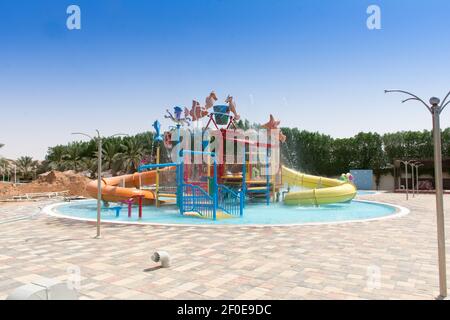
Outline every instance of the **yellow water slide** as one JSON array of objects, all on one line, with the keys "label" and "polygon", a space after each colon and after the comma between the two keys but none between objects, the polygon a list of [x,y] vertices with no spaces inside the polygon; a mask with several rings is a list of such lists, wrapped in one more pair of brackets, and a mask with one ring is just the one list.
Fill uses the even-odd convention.
[{"label": "yellow water slide", "polygon": [[284,197],[285,204],[290,205],[316,205],[337,203],[350,201],[356,196],[356,187],[351,183],[344,181],[301,173],[289,168],[282,166],[282,181],[290,186],[300,186],[310,189],[287,193]]}]

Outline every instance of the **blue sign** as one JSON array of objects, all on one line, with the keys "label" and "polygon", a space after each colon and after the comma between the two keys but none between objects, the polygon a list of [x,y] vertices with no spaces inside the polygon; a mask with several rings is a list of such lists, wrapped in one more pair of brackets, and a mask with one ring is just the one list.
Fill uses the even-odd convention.
[{"label": "blue sign", "polygon": [[353,177],[353,181],[357,188],[357,189],[362,190],[370,190],[372,189],[373,181],[373,170],[350,170],[350,174],[351,173]]}]

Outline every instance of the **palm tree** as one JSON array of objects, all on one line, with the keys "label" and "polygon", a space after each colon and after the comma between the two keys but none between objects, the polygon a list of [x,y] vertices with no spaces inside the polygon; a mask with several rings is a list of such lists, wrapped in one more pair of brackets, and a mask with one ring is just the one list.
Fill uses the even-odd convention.
[{"label": "palm tree", "polygon": [[[0,158],[0,170],[2,175],[3,180],[5,179],[5,175],[9,174],[8,173],[9,165],[9,163],[5,158],[1,157]],[[0,144],[0,148],[1,148],[5,145],[1,143]]]},{"label": "palm tree", "polygon": [[49,165],[52,170],[64,171],[65,170],[66,160],[65,162],[65,157],[68,152],[68,147],[61,145],[57,145],[57,146],[49,148],[47,158],[46,156]]},{"label": "palm tree", "polygon": [[33,175],[33,174],[36,170],[38,165],[38,161],[32,159],[34,158],[27,156],[22,156],[15,161],[15,164],[19,173],[20,173],[23,179],[27,180],[32,179]]},{"label": "palm tree", "polygon": [[[116,175],[116,172],[120,169],[121,165],[117,155],[120,153],[120,148],[121,144],[116,141],[109,141],[104,144],[104,145],[102,149],[102,161],[105,170],[111,170],[113,175]],[[95,158],[97,158],[97,154],[95,154]]]},{"label": "palm tree", "polygon": [[138,140],[134,137],[130,137],[124,141],[124,142],[121,146],[123,151],[115,155],[115,160],[120,162],[122,167],[126,171],[131,173],[136,172],[141,160],[144,155],[144,149],[142,144],[140,144]]},{"label": "palm tree", "polygon": [[70,143],[67,148],[66,152],[63,157],[64,161],[64,167],[72,169],[76,172],[83,170],[85,166],[84,156],[85,150],[85,144],[78,142],[73,142],[75,143]]},{"label": "palm tree", "polygon": [[84,157],[82,161],[82,167],[86,169],[90,173],[90,177],[93,179],[97,177],[97,173],[98,169],[97,164],[97,157]]},{"label": "palm tree", "polygon": [[6,177],[9,176],[10,172],[10,164],[8,160],[4,158],[0,158],[0,171],[2,176],[2,180],[5,180]]}]

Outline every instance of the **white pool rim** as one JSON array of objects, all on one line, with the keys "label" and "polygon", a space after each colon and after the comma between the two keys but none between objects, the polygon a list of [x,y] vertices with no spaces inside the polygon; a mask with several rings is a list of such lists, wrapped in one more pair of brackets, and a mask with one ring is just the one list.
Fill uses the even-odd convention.
[{"label": "white pool rim", "polygon": [[[120,221],[102,220],[101,223],[115,224],[138,225],[163,226],[176,227],[233,227],[246,228],[250,227],[255,228],[280,227],[292,227],[322,225],[332,225],[368,222],[382,220],[399,218],[408,215],[411,211],[407,208],[394,204],[376,201],[362,200],[358,199],[353,201],[389,206],[396,209],[395,213],[379,217],[364,219],[359,219],[339,221],[319,222],[296,223],[286,224],[202,224],[162,223],[142,221]],[[53,217],[74,220],[85,222],[96,222],[96,219],[88,218],[84,218],[73,216],[65,215],[56,211],[57,208],[68,203],[66,202],[60,202],[58,203],[50,204],[42,209],[42,212]],[[76,203],[83,202],[92,201],[93,199],[87,200],[77,200]]]}]

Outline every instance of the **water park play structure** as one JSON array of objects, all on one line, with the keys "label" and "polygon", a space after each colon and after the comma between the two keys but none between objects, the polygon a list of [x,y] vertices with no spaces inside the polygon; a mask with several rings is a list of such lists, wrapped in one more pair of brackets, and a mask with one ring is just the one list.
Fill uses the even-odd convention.
[{"label": "water park play structure", "polygon": [[[286,138],[278,128],[280,123],[270,114],[270,120],[262,126],[266,131],[266,136],[263,140],[236,134],[237,126],[236,121],[239,117],[233,97],[228,96],[226,100],[227,105],[213,105],[217,98],[216,93],[212,92],[207,98],[204,108],[194,99],[191,111],[181,106],[174,107],[172,114],[168,109],[165,117],[172,120],[176,125],[161,136],[159,121],[154,121],[153,126],[155,130],[154,141],[156,154],[154,163],[142,163],[136,173],[102,179],[101,190],[102,199],[107,207],[111,203],[117,203],[128,206],[128,217],[132,215],[132,204],[138,205],[140,219],[142,215],[142,205],[152,205],[159,207],[169,205],[176,206],[182,216],[194,216],[213,220],[243,216],[247,202],[263,202],[268,205],[272,202],[284,201],[284,205],[310,205],[317,206],[351,201],[357,193],[350,174],[343,174],[338,180],[304,174],[281,165],[280,143],[284,142]],[[171,151],[171,162],[160,163],[161,147]],[[187,133],[193,138],[200,136],[201,146],[196,148],[182,135]],[[97,183],[93,181],[87,185],[87,191],[93,198],[97,197]],[[191,123],[196,122],[197,128],[203,117],[208,119],[206,125],[199,130],[186,129]],[[227,161],[230,153],[235,160],[241,155],[240,161]],[[121,206],[113,208],[119,216]],[[291,187],[302,187],[302,190],[291,190]],[[192,161],[199,156],[203,161]],[[277,135],[271,135],[272,130],[276,130]],[[255,157],[263,161],[254,162]]]}]

